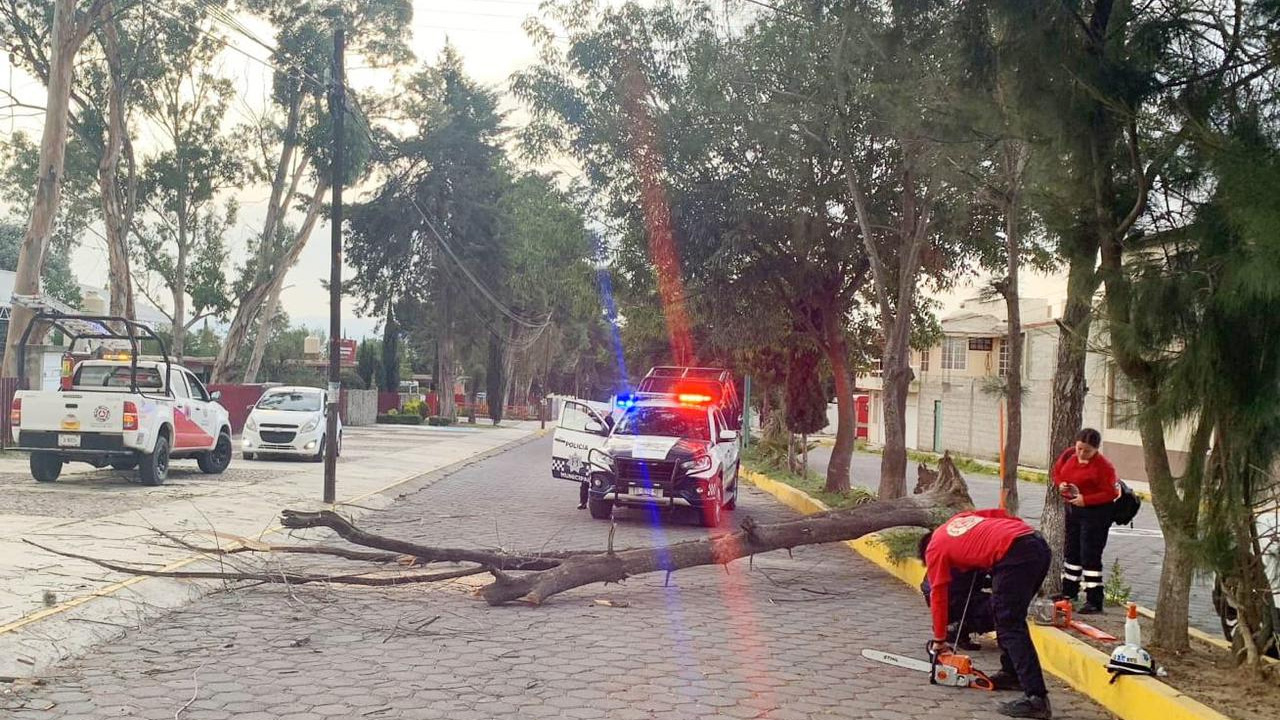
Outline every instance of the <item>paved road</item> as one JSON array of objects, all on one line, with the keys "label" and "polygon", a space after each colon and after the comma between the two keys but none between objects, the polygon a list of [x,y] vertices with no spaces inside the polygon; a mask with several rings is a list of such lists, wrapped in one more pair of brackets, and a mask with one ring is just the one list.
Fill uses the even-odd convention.
[{"label": "paved road", "polygon": [[[136,474],[94,469],[82,464],[68,466],[73,472],[48,485],[32,481],[23,455],[11,453],[0,459],[0,676],[25,676],[129,625],[138,624],[157,611],[186,603],[201,589],[169,580],[138,581],[84,562],[59,557],[20,542],[25,539],[62,550],[113,560],[161,567],[191,557],[191,552],[155,541],[151,526],[177,531],[217,531],[253,538],[276,526],[281,507],[309,509],[320,504],[323,484],[323,464],[300,461],[243,461],[238,455],[222,476],[202,475],[193,460],[175,461],[166,485],[148,488],[133,481]],[[346,428],[339,468],[338,500],[358,502],[350,511],[360,514],[380,500],[363,498],[392,483],[462,461],[536,432],[536,422],[498,429],[393,427]],[[208,537],[194,540],[208,545]]]},{"label": "paved road", "polygon": [[[1115,561],[1119,561],[1127,582],[1132,586],[1132,599],[1147,607],[1156,608],[1164,546],[1158,523],[1153,509],[1145,503],[1132,527],[1113,527],[1104,556],[1104,574],[1109,575]],[[1192,625],[1217,637],[1221,637],[1221,624],[1213,608],[1210,595],[1212,586],[1211,578],[1199,577],[1192,582],[1191,615]],[[867,453],[855,453],[851,467],[851,483],[875,488],[879,481],[881,456]],[[974,501],[980,506],[995,507],[999,501],[999,484],[994,476],[966,472],[965,479],[969,484]],[[1045,486],[1021,481],[1019,491],[1023,517],[1038,527],[1043,509]],[[818,447],[810,452],[810,466],[812,471],[825,475],[831,454],[830,447]],[[916,478],[914,462],[908,467],[908,489],[913,488]]]},{"label": "paved road", "polygon": [[[465,582],[445,588],[409,587],[384,590],[264,586],[231,590],[190,605],[52,672],[45,686],[24,690],[7,701],[13,720],[127,717],[160,720],[297,720],[328,717],[385,719],[582,718],[689,720],[695,718],[994,720],[995,695],[929,686],[922,675],[871,663],[859,656],[863,647],[920,655],[928,626],[926,607],[917,594],[841,546],[798,548],[793,559],[780,552],[731,565],[682,570],[664,587],[662,575],[638,576],[621,585],[582,588],[556,597],[543,607],[487,607]],[[576,486],[548,477],[549,440],[540,440],[402,494],[395,504],[361,520],[370,529],[433,543],[514,548],[604,548],[609,526],[576,509]],[[690,517],[651,517],[633,510],[619,519],[617,546],[639,546],[705,537]],[[747,488],[732,523],[749,514],[761,521],[777,521],[793,515],[760,491]],[[1103,710],[1056,684],[1052,695],[1059,718],[1107,718]],[[985,652],[978,662],[993,668],[995,653]]]}]

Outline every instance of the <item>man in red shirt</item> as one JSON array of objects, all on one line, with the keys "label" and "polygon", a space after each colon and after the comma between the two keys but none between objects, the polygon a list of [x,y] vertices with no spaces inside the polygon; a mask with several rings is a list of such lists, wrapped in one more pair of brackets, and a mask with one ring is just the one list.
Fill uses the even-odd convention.
[{"label": "man in red shirt", "polygon": [[1062,589],[1063,596],[1075,601],[1081,588],[1085,590],[1086,604],[1077,611],[1081,614],[1095,614],[1103,612],[1104,599],[1103,576],[1103,556],[1113,518],[1113,504],[1121,492],[1115,468],[1099,451],[1101,436],[1097,430],[1085,428],[1080,431],[1073,447],[1067,448],[1054,464],[1052,479],[1067,504]]},{"label": "man in red shirt", "polygon": [[934,635],[930,645],[933,652],[950,652],[946,641],[949,618],[948,599],[952,573],[976,570],[992,573],[992,602],[1002,669],[991,677],[998,689],[1022,689],[1026,697],[1000,705],[999,712],[1005,716],[1048,719],[1052,716],[1042,669],[1027,626],[1028,609],[1047,573],[1051,556],[1047,543],[1031,526],[999,509],[960,512],[921,540],[919,550],[932,586],[931,603]]}]

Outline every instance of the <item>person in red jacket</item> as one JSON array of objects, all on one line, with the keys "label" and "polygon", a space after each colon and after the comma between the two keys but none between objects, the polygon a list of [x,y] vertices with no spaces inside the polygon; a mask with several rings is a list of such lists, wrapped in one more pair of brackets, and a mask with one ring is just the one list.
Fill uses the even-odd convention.
[{"label": "person in red jacket", "polygon": [[1049,719],[1052,715],[1042,669],[1027,626],[1028,610],[1048,571],[1052,554],[1045,540],[1030,525],[998,508],[959,513],[920,540],[919,553],[926,566],[927,577],[932,587],[931,602],[933,637],[930,643],[931,653],[951,652],[946,640],[949,621],[949,593],[953,572],[979,571],[990,572],[992,580],[991,602],[1001,656],[1001,669],[991,677],[998,690],[1022,689],[1026,697],[999,705],[999,713],[1012,717]]},{"label": "person in red jacket", "polygon": [[1101,436],[1097,430],[1086,428],[1081,430],[1073,447],[1067,448],[1055,462],[1051,479],[1066,503],[1064,563],[1062,578],[1062,595],[1076,602],[1081,587],[1085,592],[1086,604],[1077,611],[1081,614],[1095,614],[1103,612],[1103,556],[1113,518],[1113,504],[1121,492],[1114,466],[1099,451]]}]

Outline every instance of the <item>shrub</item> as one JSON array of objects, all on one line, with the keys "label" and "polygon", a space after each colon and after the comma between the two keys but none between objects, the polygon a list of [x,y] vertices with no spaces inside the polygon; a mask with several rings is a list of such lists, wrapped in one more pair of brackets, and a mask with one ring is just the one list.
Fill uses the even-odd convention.
[{"label": "shrub", "polygon": [[401,414],[423,416],[424,414],[424,403],[420,400],[415,398],[405,401],[401,407]]},{"label": "shrub", "polygon": [[429,426],[449,426],[455,424],[456,420],[453,418],[441,416],[430,416],[427,420]]},{"label": "shrub", "polygon": [[417,415],[389,414],[383,415],[378,415],[376,422],[382,424],[413,425],[422,425],[422,418]]}]

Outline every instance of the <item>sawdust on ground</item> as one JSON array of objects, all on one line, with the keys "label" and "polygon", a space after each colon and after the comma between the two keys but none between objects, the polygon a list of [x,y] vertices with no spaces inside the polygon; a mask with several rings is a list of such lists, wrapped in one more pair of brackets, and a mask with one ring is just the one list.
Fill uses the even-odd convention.
[{"label": "sawdust on ground", "polygon": [[[1161,681],[1234,720],[1275,720],[1280,703],[1280,666],[1271,665],[1268,677],[1260,679],[1250,672],[1234,665],[1228,651],[1192,638],[1190,651],[1179,655],[1148,647],[1159,667],[1164,667],[1168,674]],[[1103,616],[1088,616],[1079,618],[1123,640],[1124,634],[1124,611],[1111,606]],[[1109,655],[1117,643],[1104,643],[1073,633],[1071,634]],[[1144,617],[1139,617],[1143,638],[1151,638],[1153,631],[1150,621]]]}]

